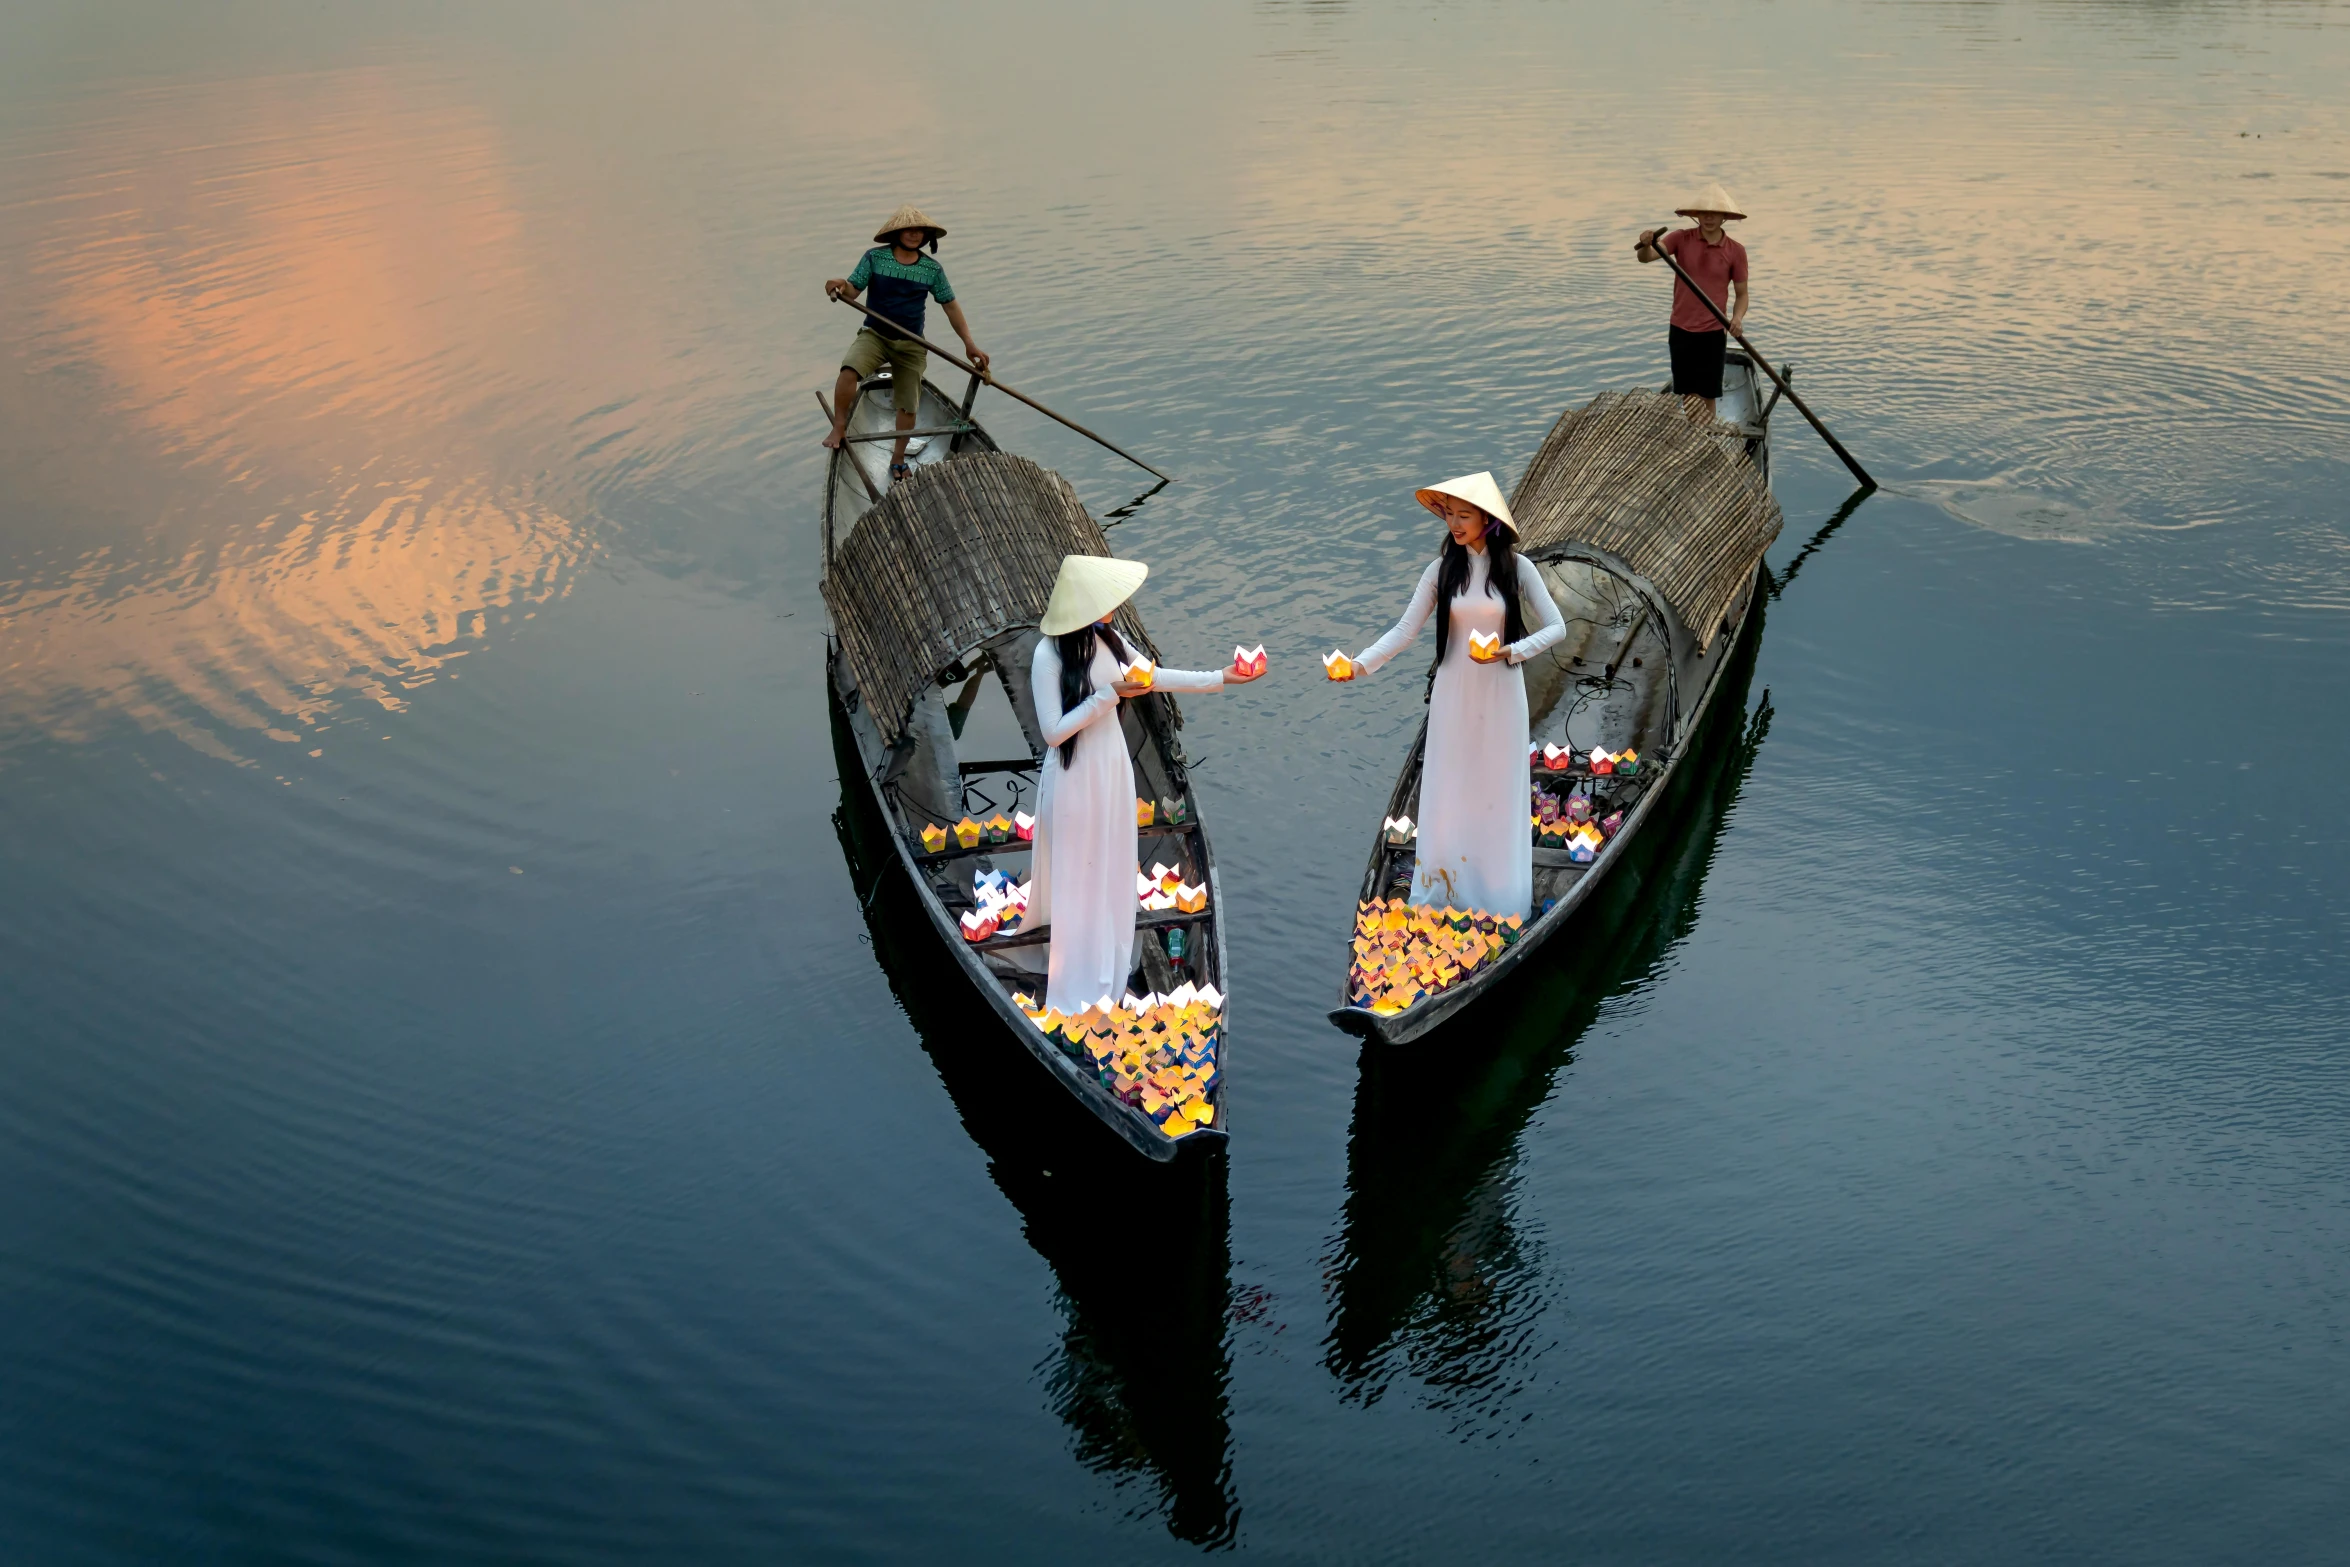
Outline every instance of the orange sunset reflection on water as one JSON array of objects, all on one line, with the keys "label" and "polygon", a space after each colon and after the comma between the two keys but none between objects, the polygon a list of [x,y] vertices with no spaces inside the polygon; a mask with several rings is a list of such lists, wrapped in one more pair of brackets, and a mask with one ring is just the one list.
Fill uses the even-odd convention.
[{"label": "orange sunset reflection on water", "polygon": [[[6,726],[73,741],[118,714],[225,758],[253,762],[253,740],[299,741],[354,698],[389,710],[493,633],[567,594],[587,545],[530,470],[507,472],[491,442],[501,401],[516,402],[561,329],[505,177],[507,153],[487,116],[425,82],[377,71],[349,71],[120,95],[15,179],[8,266],[14,387],[34,453],[73,453],[73,475],[50,498],[78,523],[25,578],[0,584]],[[91,484],[91,445],[104,448],[106,476]]]}]

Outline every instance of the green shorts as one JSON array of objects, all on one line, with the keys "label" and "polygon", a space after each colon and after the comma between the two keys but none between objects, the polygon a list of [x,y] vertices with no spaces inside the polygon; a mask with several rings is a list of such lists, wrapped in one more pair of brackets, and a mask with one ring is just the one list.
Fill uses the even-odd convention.
[{"label": "green shorts", "polygon": [[927,351],[918,344],[908,340],[885,340],[870,327],[859,330],[841,365],[856,373],[861,380],[870,379],[886,363],[892,368],[893,400],[896,411],[905,414],[917,414],[920,404],[920,393],[927,362]]}]

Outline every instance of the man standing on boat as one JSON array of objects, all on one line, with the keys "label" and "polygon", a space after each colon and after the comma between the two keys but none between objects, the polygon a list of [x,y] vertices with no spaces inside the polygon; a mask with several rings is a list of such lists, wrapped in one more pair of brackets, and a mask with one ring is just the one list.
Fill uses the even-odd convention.
[{"label": "man standing on boat", "polygon": [[[846,278],[827,279],[824,290],[832,299],[852,301],[870,286],[869,309],[903,330],[905,337],[885,336],[869,317],[844,356],[836,384],[831,428],[822,445],[841,448],[862,380],[874,375],[885,362],[891,367],[896,430],[906,433],[916,425],[928,352],[915,340],[923,331],[926,295],[937,300],[963,342],[969,362],[985,372],[991,360],[977,343],[935,252],[946,231],[913,205],[904,205],[875,233],[873,245]],[[893,482],[911,471],[905,459],[908,439],[902,432],[894,445],[890,475]]]},{"label": "man standing on boat", "polygon": [[[1740,331],[1749,305],[1747,250],[1726,235],[1725,222],[1745,218],[1720,182],[1708,185],[1690,205],[1676,209],[1677,214],[1695,219],[1697,228],[1643,231],[1635,245],[1636,259],[1643,264],[1654,262],[1662,252],[1671,256]],[[1683,281],[1676,277],[1668,338],[1673,384],[1695,414],[1701,401],[1709,419],[1721,394],[1728,335],[1717,318]]]}]

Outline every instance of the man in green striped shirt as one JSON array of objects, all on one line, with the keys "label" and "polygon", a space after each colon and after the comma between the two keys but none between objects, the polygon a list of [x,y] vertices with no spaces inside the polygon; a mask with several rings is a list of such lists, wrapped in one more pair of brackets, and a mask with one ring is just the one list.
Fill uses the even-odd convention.
[{"label": "man in green striped shirt", "polygon": [[[875,243],[846,278],[828,279],[825,292],[835,299],[851,300],[870,287],[869,309],[905,334],[895,336],[869,317],[844,356],[835,391],[832,426],[823,443],[828,448],[841,448],[861,383],[887,363],[891,367],[896,429],[902,432],[915,428],[928,352],[914,339],[922,333],[926,298],[936,298],[964,344],[969,361],[984,372],[990,359],[978,346],[952,288],[935,257],[938,239],[947,232],[912,205],[901,207],[875,236]],[[890,474],[893,481],[910,471],[905,459],[907,440],[902,434],[895,443]],[[933,255],[922,254],[926,243]]]}]

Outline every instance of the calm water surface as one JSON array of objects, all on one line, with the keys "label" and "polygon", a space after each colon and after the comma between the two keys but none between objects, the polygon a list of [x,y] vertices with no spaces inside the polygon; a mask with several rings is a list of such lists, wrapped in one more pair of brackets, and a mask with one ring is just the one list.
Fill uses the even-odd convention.
[{"label": "calm water surface", "polygon": [[[2340,285],[2350,245],[2350,7],[2328,4],[1240,4],[1200,8],[192,7],[29,3],[0,22],[0,1552],[13,1562],[1181,1560],[1218,1546],[1277,1561],[2337,1561],[2350,1515],[2350,849],[2340,780],[2350,763],[2350,406]],[[1172,1184],[1084,1152],[997,1035],[970,1029],[839,788],[822,687],[816,403],[853,323],[817,289],[909,198],[953,228],[941,257],[1002,373],[1181,475],[1114,537],[1155,566],[1141,608],[1181,663],[1265,640],[1274,678],[1189,710],[1237,940],[1230,1164]],[[1409,679],[1328,695],[1312,657],[1384,627],[1433,542],[1410,484],[1489,465],[1512,480],[1560,408],[1661,374],[1664,281],[1628,261],[1630,234],[1716,174],[1750,207],[1756,331],[1889,485],[1805,556],[1848,484],[1792,419],[1780,433],[1784,589],[1680,831],[1496,1021],[1415,1066],[1368,1058],[1325,1024],[1363,841],[1419,710]],[[1137,475],[1000,399],[993,427],[1110,510]]]}]

